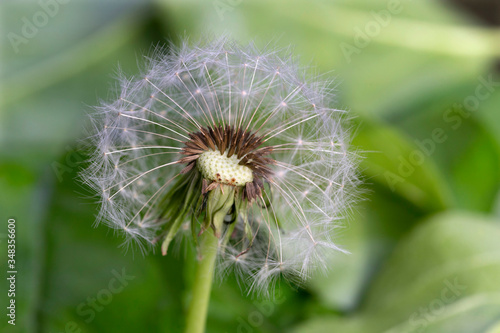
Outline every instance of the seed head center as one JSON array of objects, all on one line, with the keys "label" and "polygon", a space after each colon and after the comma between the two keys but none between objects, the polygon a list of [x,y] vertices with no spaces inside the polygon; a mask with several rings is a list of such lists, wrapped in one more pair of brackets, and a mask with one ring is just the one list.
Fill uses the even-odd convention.
[{"label": "seed head center", "polygon": [[240,186],[244,186],[245,184],[253,181],[253,174],[252,169],[244,165],[239,165],[240,159],[239,160],[235,154],[230,157],[227,157],[227,151],[222,155],[219,150],[210,150],[201,154],[197,160],[197,165],[198,169],[202,174],[204,178],[221,183],[226,184]]}]

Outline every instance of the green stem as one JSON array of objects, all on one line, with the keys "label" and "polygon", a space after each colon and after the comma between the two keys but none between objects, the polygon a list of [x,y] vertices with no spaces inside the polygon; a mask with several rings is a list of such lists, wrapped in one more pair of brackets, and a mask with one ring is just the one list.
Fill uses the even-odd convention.
[{"label": "green stem", "polygon": [[185,333],[204,333],[205,331],[206,320],[214,271],[218,242],[218,238],[216,238],[210,229],[207,229],[200,238],[200,253],[202,257],[197,264],[193,288],[192,295],[192,299],[188,311]]}]

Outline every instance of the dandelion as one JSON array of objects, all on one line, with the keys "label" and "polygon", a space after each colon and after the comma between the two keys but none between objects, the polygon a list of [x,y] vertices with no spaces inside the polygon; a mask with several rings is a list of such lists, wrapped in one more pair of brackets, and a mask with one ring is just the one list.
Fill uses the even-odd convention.
[{"label": "dandelion", "polygon": [[[255,291],[266,291],[280,276],[295,281],[304,281],[313,269],[326,268],[327,256],[338,251],[347,252],[333,242],[354,197],[354,189],[358,181],[355,174],[355,154],[349,151],[349,134],[344,125],[346,112],[332,108],[333,94],[329,84],[307,76],[287,51],[259,50],[253,45],[242,47],[224,38],[192,46],[185,41],[180,47],[158,50],[147,61],[146,69],[140,76],[130,79],[120,77],[119,96],[112,103],[104,103],[93,117],[96,133],[93,137],[95,149],[90,166],[82,173],[82,179],[100,194],[101,209],[98,220],[124,234],[126,247],[134,242],[146,250],[161,242],[161,252],[166,255],[173,239],[190,237],[197,246],[200,261],[193,294],[199,298],[192,303],[203,303],[208,297],[214,266],[221,276],[233,272]],[[193,305],[188,315],[204,318],[206,307]]]}]

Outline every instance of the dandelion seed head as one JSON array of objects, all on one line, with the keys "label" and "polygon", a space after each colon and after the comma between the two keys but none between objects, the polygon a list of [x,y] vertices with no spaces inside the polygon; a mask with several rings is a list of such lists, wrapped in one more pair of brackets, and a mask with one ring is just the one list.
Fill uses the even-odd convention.
[{"label": "dandelion seed head", "polygon": [[[288,50],[260,49],[253,44],[242,46],[225,38],[194,44],[183,40],[179,46],[157,49],[146,59],[144,68],[138,76],[129,78],[120,73],[117,98],[98,107],[92,119],[95,130],[91,138],[95,150],[88,167],[81,173],[82,180],[98,193],[101,208],[96,221],[106,224],[124,236],[124,248],[137,244],[144,252],[176,239],[191,239],[191,235],[214,230],[219,239],[218,270],[221,277],[233,272],[252,291],[265,291],[282,277],[298,283],[307,278],[317,269],[325,269],[328,255],[345,251],[335,242],[338,229],[357,197],[357,155],[349,149],[350,132],[346,122],[346,112],[335,108],[332,84],[308,75],[307,69],[301,68]],[[220,202],[226,215],[217,226],[207,222],[214,201]]]}]

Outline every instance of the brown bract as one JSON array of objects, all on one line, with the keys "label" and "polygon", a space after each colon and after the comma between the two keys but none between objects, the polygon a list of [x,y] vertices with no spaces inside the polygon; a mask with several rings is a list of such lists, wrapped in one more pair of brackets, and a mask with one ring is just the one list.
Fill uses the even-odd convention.
[{"label": "brown bract", "polygon": [[[262,192],[264,185],[264,181],[271,182],[272,172],[270,165],[275,164],[275,160],[266,156],[273,152],[273,147],[260,147],[263,141],[263,137],[249,131],[247,131],[227,125],[226,127],[218,126],[202,128],[197,132],[188,134],[191,140],[184,142],[185,146],[180,154],[186,155],[177,162],[188,164],[182,169],[181,173],[186,173],[193,169],[196,165],[197,160],[201,154],[210,150],[214,151],[218,150],[222,155],[227,151],[228,158],[234,155],[241,161],[238,164],[246,166],[252,170],[253,174],[253,181],[245,184],[242,192],[244,197],[251,201],[256,198],[262,196]],[[210,182],[204,179],[202,192],[206,193],[219,185],[218,181]]]}]

